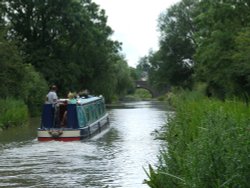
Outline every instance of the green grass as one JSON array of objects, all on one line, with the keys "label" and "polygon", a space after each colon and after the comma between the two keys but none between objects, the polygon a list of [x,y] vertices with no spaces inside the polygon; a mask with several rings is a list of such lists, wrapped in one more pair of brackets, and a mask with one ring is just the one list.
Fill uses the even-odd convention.
[{"label": "green grass", "polygon": [[24,102],[19,100],[13,99],[1,99],[0,102],[0,107],[1,105],[0,112],[0,127],[1,129],[5,129],[13,126],[17,126],[26,124],[28,121],[28,117],[29,117],[28,113],[28,109]]},{"label": "green grass", "polygon": [[248,187],[248,181],[250,178],[250,108],[241,102],[237,101],[226,101],[224,102],[213,99],[208,99],[196,93],[185,92],[173,99],[172,102],[175,107],[176,111],[175,117],[173,117],[165,128],[165,132],[163,136],[166,141],[166,149],[160,156],[159,166],[154,170],[151,166],[148,173],[149,179],[145,181],[149,186],[154,188],[175,187],[205,188],[228,187]]},{"label": "green grass", "polygon": [[147,90],[146,89],[142,89],[138,88],[140,89],[136,89],[134,96],[137,98],[139,98],[143,100],[147,100],[152,98],[152,97],[151,93]]},{"label": "green grass", "polygon": [[126,101],[137,101],[146,100],[150,100],[152,99],[152,95],[151,94],[148,90],[140,88],[138,89],[136,89],[134,93],[129,95],[127,95],[121,100]]}]

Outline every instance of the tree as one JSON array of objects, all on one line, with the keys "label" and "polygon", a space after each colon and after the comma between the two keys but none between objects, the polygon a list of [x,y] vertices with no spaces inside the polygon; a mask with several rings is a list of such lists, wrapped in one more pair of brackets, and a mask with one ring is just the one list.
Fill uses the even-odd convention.
[{"label": "tree", "polygon": [[120,97],[124,97],[129,91],[133,90],[133,82],[130,74],[130,70],[128,65],[124,58],[125,57],[120,57],[115,66],[115,72],[117,72],[116,80],[117,82],[116,87],[116,91],[115,93]]},{"label": "tree", "polygon": [[0,73],[0,86],[1,90],[0,94],[0,98],[15,97],[20,97],[20,91],[22,88],[20,85],[20,80],[21,82],[24,75],[22,60],[18,53],[17,49],[16,49],[14,44],[9,42],[5,39],[5,33],[4,31],[0,31],[0,68],[1,66]]},{"label": "tree", "polygon": [[164,85],[169,84],[173,86],[190,87],[192,83],[192,78],[194,62],[193,55],[195,52],[196,42],[194,36],[195,30],[196,30],[193,19],[194,15],[194,10],[198,1],[194,0],[184,0],[177,4],[176,4],[170,8],[164,13],[160,15],[159,19],[160,41],[160,50],[151,56],[151,79],[157,79],[157,83],[161,82],[163,86]]},{"label": "tree", "polygon": [[145,56],[140,58],[137,66],[136,67],[137,70],[139,74],[141,79],[149,77],[148,76],[148,74],[151,66],[149,60],[148,61],[148,56]]},{"label": "tree", "polygon": [[[223,99],[227,96],[235,95],[242,95],[236,91],[240,88],[249,93],[248,86],[247,76],[249,73],[248,65],[244,63],[245,66],[240,68],[239,64],[242,59],[243,54],[238,52],[242,45],[242,38],[247,33],[243,34],[241,32],[246,27],[248,27],[249,19],[249,4],[244,1],[211,1],[213,0],[205,1],[206,0],[200,2],[199,7],[201,13],[196,17],[197,29],[197,39],[198,47],[196,51],[195,58],[197,62],[196,69],[196,75],[199,80],[205,81],[208,85],[208,93]],[[242,71],[238,71],[239,69],[244,70],[244,76]]]},{"label": "tree", "polygon": [[139,80],[140,77],[136,68],[132,67],[129,67],[130,71],[130,77],[131,77],[133,81]]},{"label": "tree", "polygon": [[[107,24],[107,18],[104,10],[100,10],[98,5],[89,0],[70,0],[66,1],[62,0],[43,0],[35,1],[23,0],[17,1],[13,0],[5,1],[5,12],[8,19],[10,27],[9,34],[10,38],[18,41],[18,48],[22,54],[25,63],[31,64],[44,76],[48,83],[54,84],[58,85],[60,94],[65,94],[70,90],[75,90],[88,89],[96,93],[104,93],[108,94],[107,90],[115,91],[116,84],[113,80],[116,75],[106,73],[112,71],[116,62],[116,56],[119,55],[120,43],[110,39],[113,30]],[[96,86],[101,84],[101,88]]]},{"label": "tree", "polygon": [[21,56],[20,56],[16,47],[14,41],[10,42],[5,39],[5,32],[1,30],[0,39],[0,86],[1,90],[0,94],[0,98],[4,99],[9,98],[15,98],[24,101],[28,107],[31,115],[35,115],[38,110],[40,109],[40,105],[44,102],[44,93],[47,92],[47,83],[41,75],[37,72],[35,70],[33,66],[29,64],[23,64]]},{"label": "tree", "polygon": [[235,38],[235,49],[232,54],[232,58],[233,62],[231,78],[233,81],[233,94],[236,95],[243,97],[248,103],[248,98],[250,94],[250,57],[249,53],[250,49],[250,32],[248,27],[242,29]]}]

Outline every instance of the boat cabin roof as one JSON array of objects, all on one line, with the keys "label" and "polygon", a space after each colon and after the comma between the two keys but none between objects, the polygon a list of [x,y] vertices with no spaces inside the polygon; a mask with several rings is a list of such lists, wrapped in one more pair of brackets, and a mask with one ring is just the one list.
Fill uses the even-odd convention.
[{"label": "boat cabin roof", "polygon": [[89,103],[99,100],[103,99],[100,97],[90,97],[88,98],[81,98],[77,99],[77,102],[80,104],[85,104]]},{"label": "boat cabin roof", "polygon": [[64,102],[66,101],[71,103],[72,104],[78,104],[82,105],[86,104],[100,100],[104,99],[101,97],[91,96],[87,98],[81,97],[83,98],[71,99],[59,99],[59,102]]}]

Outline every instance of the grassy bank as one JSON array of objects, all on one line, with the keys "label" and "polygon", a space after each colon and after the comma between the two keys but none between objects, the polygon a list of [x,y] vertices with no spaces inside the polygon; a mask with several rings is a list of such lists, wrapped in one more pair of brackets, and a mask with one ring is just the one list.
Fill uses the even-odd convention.
[{"label": "grassy bank", "polygon": [[213,99],[208,99],[203,97],[198,94],[190,93],[186,93],[176,97],[173,101],[176,111],[176,115],[171,119],[169,124],[165,128],[164,138],[167,146],[165,151],[160,156],[159,166],[155,169],[149,168],[149,180],[145,181],[150,187],[155,188],[190,187],[194,188],[241,187],[249,187],[248,181],[250,177],[250,108],[241,102],[235,101],[226,101],[224,102]]},{"label": "grassy bank", "polygon": [[137,101],[148,100],[152,100],[152,96],[150,92],[148,90],[144,89],[136,89],[134,93],[130,95],[125,96],[122,100],[125,101]]},{"label": "grassy bank", "polygon": [[1,105],[0,112],[0,129],[4,129],[8,128],[12,126],[16,126],[26,124],[28,121],[28,109],[24,102],[19,100],[13,99],[0,99],[0,107]]}]

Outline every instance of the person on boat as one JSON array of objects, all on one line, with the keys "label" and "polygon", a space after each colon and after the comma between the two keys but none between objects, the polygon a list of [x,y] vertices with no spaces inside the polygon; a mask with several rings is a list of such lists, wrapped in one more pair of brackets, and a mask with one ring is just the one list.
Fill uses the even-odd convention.
[{"label": "person on boat", "polygon": [[84,89],[86,90],[83,90],[79,92],[79,96],[82,98],[89,98],[89,93],[88,89]]},{"label": "person on boat", "polygon": [[[68,94],[68,104],[76,104],[77,100],[76,102],[75,94],[70,92]],[[59,126],[63,127],[66,127],[67,119],[67,108],[64,113],[61,121],[61,125]]]},{"label": "person on boat", "polygon": [[53,126],[55,126],[57,124],[58,120],[58,114],[57,116],[58,112],[57,103],[58,99],[57,92],[56,94],[57,89],[56,85],[52,85],[49,92],[46,96],[46,99],[45,104],[52,104],[52,110]]},{"label": "person on boat", "polygon": [[76,98],[76,94],[74,93],[69,92],[68,97],[68,104],[76,104],[77,100]]},{"label": "person on boat", "polygon": [[54,106],[57,102],[58,98],[57,93],[56,94],[57,89],[56,85],[52,85],[50,90],[46,97],[47,99],[46,103],[49,104],[53,104]]}]

